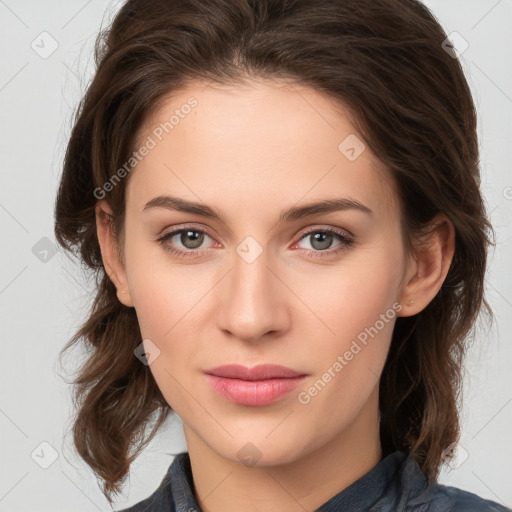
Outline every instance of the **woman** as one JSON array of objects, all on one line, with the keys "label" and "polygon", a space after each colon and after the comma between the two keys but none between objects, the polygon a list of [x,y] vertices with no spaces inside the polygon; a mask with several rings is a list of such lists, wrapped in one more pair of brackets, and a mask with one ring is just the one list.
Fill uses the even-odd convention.
[{"label": "woman", "polygon": [[451,458],[460,433],[457,405],[466,340],[483,304],[490,311],[482,293],[490,228],[480,192],[475,110],[468,85],[453,51],[445,51],[447,37],[431,13],[416,0],[128,0],[97,44],[97,71],[80,106],[67,151],[56,207],[56,237],[65,248],[72,250],[98,275],[98,292],[88,319],[66,348],[85,341],[91,352],[76,381],[76,396],[80,403],[73,431],[77,451],[104,482],[105,496],[118,492],[132,462],[173,410],[182,419],[188,451],[177,456],[154,494],[126,511],[336,510],[423,511],[504,511],[502,505],[436,482],[441,464]]}]

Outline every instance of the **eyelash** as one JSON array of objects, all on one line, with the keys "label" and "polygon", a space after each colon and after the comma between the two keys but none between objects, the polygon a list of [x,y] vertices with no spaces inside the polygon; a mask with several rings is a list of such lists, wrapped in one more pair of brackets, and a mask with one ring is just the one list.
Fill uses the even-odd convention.
[{"label": "eyelash", "polygon": [[[320,233],[329,235],[333,235],[342,243],[338,248],[331,250],[305,250],[307,255],[314,258],[319,257],[327,257],[323,255],[332,256],[347,250],[355,244],[355,240],[349,237],[343,232],[333,228],[323,229],[313,228],[302,234],[302,235],[297,243],[301,241],[313,233]],[[165,250],[174,255],[181,257],[192,257],[203,251],[203,249],[188,250],[186,251],[176,249],[165,243],[176,235],[189,231],[207,235],[211,238],[213,238],[207,231],[190,226],[185,226],[168,232],[156,240],[163,246]]]}]

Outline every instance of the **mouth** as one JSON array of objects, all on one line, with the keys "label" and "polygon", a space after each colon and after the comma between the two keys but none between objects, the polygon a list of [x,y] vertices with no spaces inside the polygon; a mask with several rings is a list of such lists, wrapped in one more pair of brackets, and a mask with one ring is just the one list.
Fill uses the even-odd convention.
[{"label": "mouth", "polygon": [[208,381],[217,392],[229,400],[240,405],[253,406],[260,406],[267,405],[276,401],[293,390],[305,380],[308,375],[303,372],[298,372],[289,368],[278,365],[265,364],[249,368],[239,365],[226,365],[213,368],[205,371]]}]

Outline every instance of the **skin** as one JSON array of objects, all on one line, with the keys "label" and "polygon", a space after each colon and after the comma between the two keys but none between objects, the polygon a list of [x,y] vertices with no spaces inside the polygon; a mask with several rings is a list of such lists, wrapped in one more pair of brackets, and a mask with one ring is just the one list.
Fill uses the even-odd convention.
[{"label": "skin", "polygon": [[[120,302],[135,308],[144,339],[150,339],[161,351],[149,367],[166,400],[183,421],[198,503],[204,512],[314,510],[373,468],[382,458],[378,426],[378,387],[396,317],[389,321],[308,404],[299,403],[298,394],[309,389],[351,345],[358,335],[377,321],[395,303],[401,307],[398,316],[416,315],[433,299],[445,279],[454,251],[454,226],[442,215],[437,217],[428,248],[418,248],[413,257],[406,257],[402,243],[397,193],[389,174],[368,147],[352,162],[337,147],[354,130],[344,110],[316,90],[261,80],[242,86],[222,87],[195,83],[159,106],[140,129],[140,141],[193,95],[199,104],[136,166],[127,180],[125,229],[121,260],[104,212],[111,213],[107,198],[98,202],[96,210],[99,241],[106,270],[116,286]],[[263,363],[280,364],[309,375],[301,386],[268,406],[253,407],[235,404],[215,392],[203,373],[204,369],[233,362],[251,367]],[[342,197],[357,200],[372,210],[373,216],[357,210],[336,211],[289,222],[278,222],[281,210],[315,201]],[[187,228],[207,230],[197,255],[186,258],[170,254],[156,239],[187,222]],[[163,208],[142,209],[149,200],[164,193],[220,209],[225,222]],[[335,237],[322,244],[303,232],[310,228],[338,228],[357,242],[334,254],[344,243]],[[250,235],[263,252],[249,264],[235,249]],[[176,235],[166,243],[184,251],[194,250],[193,240]],[[258,458],[254,465],[245,464],[238,454],[242,448]]]}]

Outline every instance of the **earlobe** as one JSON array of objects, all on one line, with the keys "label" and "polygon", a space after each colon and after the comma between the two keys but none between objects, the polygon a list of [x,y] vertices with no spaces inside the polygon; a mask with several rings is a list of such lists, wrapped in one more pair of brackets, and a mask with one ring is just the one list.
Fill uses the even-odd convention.
[{"label": "earlobe", "polygon": [[128,287],[126,272],[123,264],[118,255],[118,244],[112,228],[113,214],[109,204],[102,200],[97,203],[95,209],[96,223],[98,242],[100,246],[101,254],[105,271],[117,289],[117,296],[120,302],[128,307],[133,307],[133,302]]},{"label": "earlobe", "polygon": [[455,232],[452,224],[444,214],[438,214],[432,222],[428,236],[418,244],[413,259],[409,262],[408,276],[402,289],[400,302],[402,306],[399,316],[407,317],[421,312],[434,298],[443,285],[453,259],[455,248]]}]

